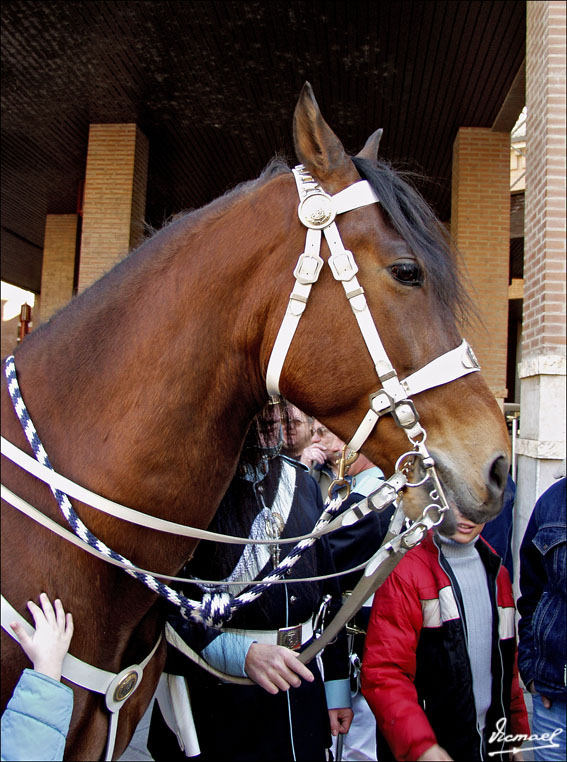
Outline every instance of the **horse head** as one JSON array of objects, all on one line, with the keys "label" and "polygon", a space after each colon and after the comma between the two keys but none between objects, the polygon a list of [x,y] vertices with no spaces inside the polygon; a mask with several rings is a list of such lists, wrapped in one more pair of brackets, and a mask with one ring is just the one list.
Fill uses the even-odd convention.
[{"label": "horse head", "polygon": [[[400,381],[461,344],[459,325],[470,306],[458,272],[456,254],[443,227],[418,193],[376,156],[382,130],[375,131],[359,154],[351,158],[322,116],[309,83],[305,84],[294,113],[294,137],[296,154],[306,170],[330,196],[363,179],[367,180],[380,201],[337,216],[337,225],[345,248],[353,253],[358,269],[358,277],[384,349]],[[282,370],[280,391],[293,402],[312,414],[348,443],[369,408],[371,398],[381,387],[375,366],[348,302],[327,266],[323,266],[318,282],[314,285]],[[481,524],[499,513],[509,466],[509,441],[503,415],[480,373],[474,372],[416,393],[413,401],[448,502],[469,519]],[[411,449],[405,432],[390,415],[383,415],[361,450],[389,475],[400,455]],[[430,501],[431,484],[404,491],[403,504],[406,514],[414,519]],[[419,481],[422,469],[419,458],[411,459],[411,482]],[[320,250],[324,260],[330,256],[326,240]],[[269,341],[274,340],[271,330],[265,331]]]}]

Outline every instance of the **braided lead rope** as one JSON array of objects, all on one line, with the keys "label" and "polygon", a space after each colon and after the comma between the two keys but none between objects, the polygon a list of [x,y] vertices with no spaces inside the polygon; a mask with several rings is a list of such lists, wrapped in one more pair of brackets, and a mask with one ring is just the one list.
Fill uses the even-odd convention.
[{"label": "braided lead rope", "polygon": [[[275,581],[284,577],[305,551],[311,547],[318,538],[311,537],[298,543],[275,569],[260,582],[255,585],[249,590],[242,593],[230,601],[230,594],[224,593],[210,595],[206,592],[203,598],[203,604],[207,603],[214,598],[229,599],[226,605],[230,608],[231,614],[256,599]],[[314,527],[314,531],[326,525],[341,506],[343,499],[339,496],[327,505]]]},{"label": "braided lead rope", "polygon": [[[56,488],[50,488],[67,522],[76,535],[87,544],[107,557],[124,564],[126,572],[146,585],[151,591],[164,597],[171,603],[179,608],[184,617],[200,624],[215,627],[219,627],[232,616],[233,612],[250,602],[256,600],[269,586],[271,581],[282,578],[290,570],[300,557],[318,539],[312,537],[297,544],[279,566],[270,573],[264,580],[236,598],[227,593],[205,593],[201,602],[189,599],[149,574],[134,570],[134,564],[125,557],[111,549],[91,532],[77,515],[67,495]],[[5,371],[10,397],[15,411],[36,459],[50,470],[54,470],[25,405],[18,382],[14,356],[10,355],[5,362]],[[338,498],[329,505],[316,524],[315,529],[325,526],[330,520],[341,504],[342,500]]]},{"label": "braided lead rope", "polygon": [[[5,373],[8,384],[8,389],[15,411],[36,459],[42,464],[52,470],[52,466],[25,405],[18,383],[14,357],[10,355],[5,361]],[[71,528],[80,539],[103,554],[128,566],[133,567],[133,563],[122,555],[114,551],[94,535],[79,518],[66,494],[55,488],[51,489],[64,516]],[[125,571],[145,584],[150,590],[163,596],[170,602],[179,607],[188,610],[196,621],[206,621],[206,614],[198,612],[199,604],[186,598],[152,576],[126,568]]]}]

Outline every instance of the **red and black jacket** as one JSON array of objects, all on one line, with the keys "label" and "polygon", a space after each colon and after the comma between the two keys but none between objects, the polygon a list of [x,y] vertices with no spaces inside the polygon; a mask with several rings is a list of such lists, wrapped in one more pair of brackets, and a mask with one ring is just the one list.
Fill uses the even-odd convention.
[{"label": "red and black jacket", "polygon": [[455,759],[486,760],[488,752],[503,749],[502,744],[488,743],[498,721],[506,718],[506,734],[529,733],[527,714],[517,673],[514,599],[508,573],[499,558],[485,541],[479,538],[476,545],[486,570],[493,612],[492,665],[492,700],[483,735],[478,731],[462,601],[458,585],[431,532],[421,545],[407,553],[375,595],[365,647],[362,672],[362,690],[378,721],[378,757],[381,762],[391,759],[415,760],[436,742]]}]

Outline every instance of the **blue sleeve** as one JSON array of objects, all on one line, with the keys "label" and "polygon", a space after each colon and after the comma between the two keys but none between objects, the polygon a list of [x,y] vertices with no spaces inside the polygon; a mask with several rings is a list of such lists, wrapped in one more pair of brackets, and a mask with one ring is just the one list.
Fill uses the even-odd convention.
[{"label": "blue sleeve", "polygon": [[73,707],[73,692],[69,687],[45,675],[30,669],[25,669],[1,718],[2,751],[0,759],[15,762],[22,760],[36,760],[40,762],[47,760],[62,760]]},{"label": "blue sleeve", "polygon": [[526,688],[534,677],[533,660],[535,655],[532,622],[534,613],[544,591],[545,571],[541,555],[533,543],[534,538],[538,530],[536,505],[528,523],[522,542],[520,550],[520,596],[517,602],[517,609],[520,616],[518,624],[518,662],[520,674]]},{"label": "blue sleeve", "polygon": [[226,632],[223,632],[200,652],[204,659],[213,667],[234,676],[247,677],[244,667],[247,654],[250,647],[256,641],[245,636]]},{"label": "blue sleeve", "polygon": [[349,678],[326,681],[324,684],[328,710],[348,707],[352,707],[352,702]]}]

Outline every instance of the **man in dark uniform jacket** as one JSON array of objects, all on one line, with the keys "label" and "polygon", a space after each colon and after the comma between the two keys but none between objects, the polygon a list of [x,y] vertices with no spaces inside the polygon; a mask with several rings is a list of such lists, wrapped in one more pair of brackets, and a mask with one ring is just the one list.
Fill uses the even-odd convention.
[{"label": "man in dark uniform jacket", "polygon": [[[193,759],[205,761],[303,760],[309,762],[326,759],[326,751],[331,745],[331,733],[347,732],[352,716],[348,678],[348,658],[345,631],[323,651],[324,682],[316,660],[304,667],[288,649],[278,645],[278,630],[284,634],[295,627],[302,648],[311,640],[313,615],[317,613],[322,596],[330,594],[335,610],[340,604],[340,591],[336,578],[322,582],[294,582],[294,578],[328,574],[335,571],[327,538],[321,538],[296,562],[286,583],[272,586],[258,599],[236,612],[222,633],[200,630],[174,614],[169,620],[180,635],[212,665],[230,673],[253,678],[260,685],[244,686],[222,681],[177,654],[171,653],[165,671],[186,675],[201,755]],[[280,448],[260,447],[252,429],[242,454],[240,466],[214,520],[212,530],[254,538],[275,537],[274,546],[246,545],[243,552],[241,546],[201,543],[184,571],[194,578],[236,581],[264,577],[295,546],[278,544],[276,539],[309,533],[324,508],[318,488],[303,465],[277,454]],[[174,734],[168,729],[157,706],[152,717],[148,747],[155,760],[185,759]],[[183,591],[192,598],[201,596],[207,585],[191,586]],[[236,595],[241,589],[226,586],[226,590]]]}]

